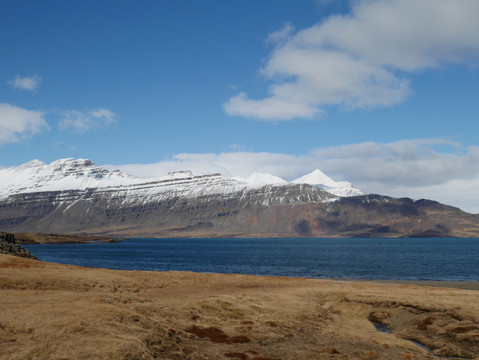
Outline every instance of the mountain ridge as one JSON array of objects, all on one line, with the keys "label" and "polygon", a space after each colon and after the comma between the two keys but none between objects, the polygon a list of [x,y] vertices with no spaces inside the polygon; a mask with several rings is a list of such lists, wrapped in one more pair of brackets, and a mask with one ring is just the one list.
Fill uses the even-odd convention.
[{"label": "mountain ridge", "polygon": [[[173,171],[162,177],[143,179],[133,177],[118,170],[110,171],[102,167],[96,166],[91,160],[67,158],[54,161],[48,165],[38,160],[34,160],[19,166],[0,170],[0,199],[16,194],[48,191],[85,190],[89,188],[116,188],[124,186],[137,186],[150,187],[154,184],[158,184],[170,182],[170,191],[184,191],[183,187],[188,181],[204,179],[203,184],[200,180],[196,185],[205,185],[209,190],[203,189],[202,193],[215,193],[236,192],[243,190],[255,189],[264,186],[272,186],[302,183],[317,186],[323,189],[328,188],[335,189],[331,193],[337,196],[349,196],[358,194],[350,191],[351,185],[348,181],[336,182],[318,170],[316,170],[302,178],[310,179],[315,183],[301,182],[295,180],[290,183],[279,177],[270,174],[254,173],[246,178],[235,177],[227,178],[218,173],[194,174],[189,170]],[[311,176],[319,172],[322,174],[326,183],[322,184],[318,183],[318,177]]]},{"label": "mountain ridge", "polygon": [[[32,162],[19,167],[0,170],[0,230],[11,232],[69,233],[108,236],[187,237],[446,237],[479,237],[479,216],[466,213],[457,208],[426,200],[399,199],[380,195],[354,195],[355,188],[348,182],[336,182],[318,170],[311,173],[308,181],[314,184],[282,182],[280,178],[264,174],[254,175],[247,181],[226,178],[218,174],[194,174],[189,171],[172,172],[165,176],[154,179],[138,179],[125,174],[97,167],[89,160],[62,159],[49,165],[39,162]],[[346,196],[339,196],[324,190],[327,186],[351,190]],[[27,180],[5,179],[5,175],[30,176]]]}]

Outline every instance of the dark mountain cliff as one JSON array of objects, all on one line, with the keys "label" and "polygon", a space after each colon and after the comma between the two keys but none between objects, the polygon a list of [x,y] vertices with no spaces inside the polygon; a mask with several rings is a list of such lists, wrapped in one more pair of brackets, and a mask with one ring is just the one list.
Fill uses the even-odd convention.
[{"label": "dark mountain cliff", "polygon": [[75,233],[126,236],[179,237],[415,237],[479,237],[479,216],[466,213],[456,208],[427,200],[414,201],[407,198],[398,199],[379,195],[367,195],[335,199],[327,193],[317,188],[303,185],[267,186],[254,190],[224,195],[208,195],[192,198],[172,197],[162,201],[125,202],[123,196],[101,190],[46,192],[14,195],[0,202],[0,229],[11,232]]}]

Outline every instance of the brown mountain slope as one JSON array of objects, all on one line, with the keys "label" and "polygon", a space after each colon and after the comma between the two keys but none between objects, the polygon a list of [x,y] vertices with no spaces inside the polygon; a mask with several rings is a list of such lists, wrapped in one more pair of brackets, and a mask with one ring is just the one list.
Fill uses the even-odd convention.
[{"label": "brown mountain slope", "polygon": [[86,192],[76,191],[33,193],[12,196],[0,202],[0,229],[11,232],[68,233],[115,236],[192,237],[479,237],[479,216],[463,212],[459,209],[432,201],[424,200],[414,201],[407,198],[398,199],[379,195],[368,195],[342,198],[331,202],[331,195],[309,185],[296,185],[280,187],[268,187],[245,193],[203,196],[192,198],[174,197],[164,201],[151,201],[141,198],[133,202],[104,191],[99,193],[92,188]]}]

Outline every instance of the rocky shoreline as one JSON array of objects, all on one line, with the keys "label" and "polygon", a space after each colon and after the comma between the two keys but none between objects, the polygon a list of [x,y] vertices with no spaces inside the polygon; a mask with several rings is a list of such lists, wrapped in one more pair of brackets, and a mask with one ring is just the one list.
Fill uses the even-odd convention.
[{"label": "rocky shoreline", "polygon": [[38,259],[24,248],[16,243],[15,235],[10,233],[0,232],[0,254],[12,255],[20,257],[28,258],[33,259]]},{"label": "rocky shoreline", "polygon": [[118,242],[119,240],[109,237],[67,234],[56,234],[34,233],[16,233],[0,232],[0,254],[12,255],[27,258],[38,259],[23,247],[20,245],[25,244],[76,244],[100,242],[101,243],[109,243]]}]

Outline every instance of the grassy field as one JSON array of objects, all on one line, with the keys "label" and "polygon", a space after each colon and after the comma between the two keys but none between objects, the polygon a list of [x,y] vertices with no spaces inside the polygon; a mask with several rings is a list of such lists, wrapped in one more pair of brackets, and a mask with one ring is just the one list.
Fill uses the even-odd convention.
[{"label": "grassy field", "polygon": [[295,359],[433,359],[433,355],[473,358],[479,354],[479,291],[472,290],[403,284],[340,281],[173,272],[115,271],[54,264],[0,254],[0,359],[238,359],[242,360]]}]

